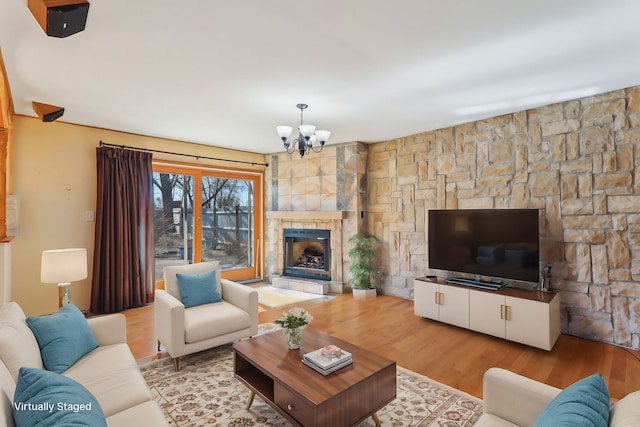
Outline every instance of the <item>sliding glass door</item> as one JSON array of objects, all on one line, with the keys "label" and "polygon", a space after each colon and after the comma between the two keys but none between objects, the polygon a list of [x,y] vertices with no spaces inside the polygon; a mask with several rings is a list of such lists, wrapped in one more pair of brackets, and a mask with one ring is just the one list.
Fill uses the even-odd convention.
[{"label": "sliding glass door", "polygon": [[223,277],[235,280],[260,278],[259,247],[262,221],[261,190],[261,174],[156,164],[154,168],[155,246],[156,280],[162,280],[162,270],[163,266],[206,261],[220,261]]}]

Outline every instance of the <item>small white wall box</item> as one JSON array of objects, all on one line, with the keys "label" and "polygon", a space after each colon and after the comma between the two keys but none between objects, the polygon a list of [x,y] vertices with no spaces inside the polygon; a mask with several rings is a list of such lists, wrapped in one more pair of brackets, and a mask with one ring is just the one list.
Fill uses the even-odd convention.
[{"label": "small white wall box", "polygon": [[12,237],[16,237],[19,233],[19,215],[20,211],[19,206],[19,199],[17,195],[6,195],[6,235]]}]

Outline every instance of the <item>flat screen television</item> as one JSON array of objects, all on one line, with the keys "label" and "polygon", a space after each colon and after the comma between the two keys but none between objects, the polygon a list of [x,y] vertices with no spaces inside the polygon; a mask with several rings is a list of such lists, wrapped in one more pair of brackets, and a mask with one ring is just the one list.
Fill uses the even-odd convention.
[{"label": "flat screen television", "polygon": [[452,210],[428,210],[428,259],[430,268],[493,278],[539,283],[539,216],[538,209],[456,209]]}]

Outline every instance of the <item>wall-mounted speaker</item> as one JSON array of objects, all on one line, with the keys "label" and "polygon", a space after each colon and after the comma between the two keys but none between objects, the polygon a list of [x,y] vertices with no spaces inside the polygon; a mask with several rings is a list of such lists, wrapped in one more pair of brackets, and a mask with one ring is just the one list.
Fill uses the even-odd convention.
[{"label": "wall-mounted speaker", "polygon": [[28,6],[34,16],[47,35],[54,37],[63,38],[82,31],[85,29],[89,6],[88,0],[28,0]]},{"label": "wall-mounted speaker", "polygon": [[32,106],[34,110],[40,119],[44,122],[51,122],[61,117],[64,113],[64,108],[62,107],[55,106],[36,102],[32,102]]}]

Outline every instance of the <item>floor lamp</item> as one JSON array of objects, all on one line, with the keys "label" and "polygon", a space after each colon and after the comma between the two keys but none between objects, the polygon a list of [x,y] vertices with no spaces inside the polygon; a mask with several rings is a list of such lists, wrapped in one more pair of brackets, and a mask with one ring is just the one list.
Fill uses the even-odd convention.
[{"label": "floor lamp", "polygon": [[57,283],[62,293],[59,299],[59,308],[70,302],[70,282],[85,279],[87,276],[87,253],[85,248],[71,248],[69,249],[62,249],[46,250],[42,252],[41,265],[41,282],[49,284],[52,283]]}]

